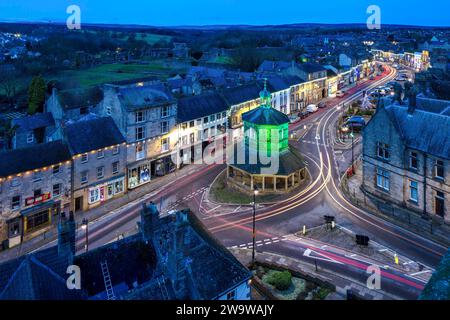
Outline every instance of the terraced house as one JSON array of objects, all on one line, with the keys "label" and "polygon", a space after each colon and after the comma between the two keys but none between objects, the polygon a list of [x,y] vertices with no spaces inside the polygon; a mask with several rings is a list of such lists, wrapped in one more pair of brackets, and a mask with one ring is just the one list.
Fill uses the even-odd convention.
[{"label": "terraced house", "polygon": [[382,200],[433,218],[441,222],[450,223],[450,119],[448,115],[420,110],[414,106],[391,105],[386,107],[380,106],[375,115],[363,131],[363,190],[368,194]]},{"label": "terraced house", "polygon": [[132,189],[149,182],[155,177],[162,176],[176,169],[176,165],[172,160],[172,154],[176,149],[178,138],[174,130],[176,124],[177,102],[167,89],[162,85],[158,84],[152,85],[143,85],[139,83],[133,86],[104,85],[104,98],[99,109],[99,113],[104,116],[111,116],[127,142],[127,164],[128,170],[127,174],[128,188]]},{"label": "terraced house", "polygon": [[0,153],[0,247],[9,248],[19,244],[23,241],[40,233],[52,226],[54,219],[62,210],[68,211],[70,206],[71,155],[67,146],[61,141],[56,141],[34,145],[30,147],[1,152]]}]

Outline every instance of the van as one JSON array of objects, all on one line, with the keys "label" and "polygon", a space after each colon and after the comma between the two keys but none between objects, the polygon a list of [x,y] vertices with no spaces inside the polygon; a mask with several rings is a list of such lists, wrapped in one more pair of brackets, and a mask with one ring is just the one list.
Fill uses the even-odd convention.
[{"label": "van", "polygon": [[310,113],[313,113],[317,111],[318,109],[318,107],[316,105],[312,104],[310,106],[309,104],[306,108],[306,111]]}]

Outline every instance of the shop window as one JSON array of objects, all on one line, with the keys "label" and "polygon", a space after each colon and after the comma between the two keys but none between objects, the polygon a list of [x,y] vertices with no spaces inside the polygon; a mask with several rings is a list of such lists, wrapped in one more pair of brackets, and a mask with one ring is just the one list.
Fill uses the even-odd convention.
[{"label": "shop window", "polygon": [[55,165],[53,168],[53,174],[58,174],[60,171],[60,165]]},{"label": "shop window", "polygon": [[434,177],[438,179],[444,179],[444,162],[441,160],[435,160],[435,164],[434,169],[435,167],[434,173]]},{"label": "shop window", "polygon": [[31,215],[27,217],[27,230],[35,229],[49,222],[49,210],[46,210],[41,212]]},{"label": "shop window", "polygon": [[21,197],[19,196],[16,196],[12,197],[11,205],[11,209],[14,210],[16,210],[20,208],[20,201]]},{"label": "shop window", "polygon": [[112,173],[115,174],[119,173],[119,162],[117,161],[118,162],[114,162],[112,165]]},{"label": "shop window", "polygon": [[86,153],[84,154],[82,154],[81,157],[81,163],[87,163],[88,161],[88,154]]},{"label": "shop window", "polygon": [[52,189],[53,197],[59,196],[61,193],[61,184],[54,184]]},{"label": "shop window", "polygon": [[102,179],[104,176],[104,166],[100,166],[102,167],[97,167],[97,179]]},{"label": "shop window", "polygon": [[115,181],[111,183],[108,184],[108,197],[112,197],[117,194],[122,193],[124,190],[124,181],[122,178],[121,180]]},{"label": "shop window", "polygon": [[169,132],[169,122],[167,121],[162,121],[161,124],[161,134],[164,134]]},{"label": "shop window", "polygon": [[138,167],[129,170],[128,173],[129,184],[129,188],[134,188],[138,186],[151,180],[150,170],[150,166],[149,164],[145,164]]},{"label": "shop window", "polygon": [[9,233],[8,236],[10,237],[14,237],[20,235],[21,229],[20,227],[21,225],[20,219],[17,218],[13,220],[8,222],[8,229]]},{"label": "shop window", "polygon": [[91,204],[97,202],[101,200],[100,188],[93,188],[89,190],[89,203]]}]

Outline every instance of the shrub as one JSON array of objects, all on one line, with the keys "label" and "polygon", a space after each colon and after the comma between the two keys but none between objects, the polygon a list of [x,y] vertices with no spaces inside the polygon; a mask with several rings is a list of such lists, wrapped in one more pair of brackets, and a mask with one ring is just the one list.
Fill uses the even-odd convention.
[{"label": "shrub", "polygon": [[292,282],[292,276],[290,272],[288,271],[279,272],[281,271],[275,271],[268,277],[267,282],[272,285],[277,289],[281,291],[286,290],[291,286]]}]

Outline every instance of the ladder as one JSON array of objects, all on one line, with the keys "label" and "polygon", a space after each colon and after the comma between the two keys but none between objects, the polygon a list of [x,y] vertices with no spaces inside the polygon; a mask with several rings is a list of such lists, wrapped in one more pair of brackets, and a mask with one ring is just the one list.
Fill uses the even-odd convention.
[{"label": "ladder", "polygon": [[114,294],[113,288],[109,271],[106,259],[105,261],[100,262],[106,291],[107,296],[107,300],[115,300],[116,298]]},{"label": "ladder", "polygon": [[169,300],[169,296],[165,282],[165,280],[163,276],[161,276],[157,278],[158,285],[160,289],[164,300]]}]

